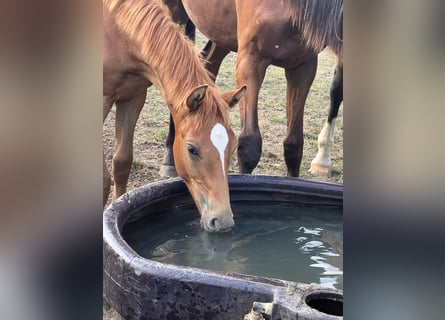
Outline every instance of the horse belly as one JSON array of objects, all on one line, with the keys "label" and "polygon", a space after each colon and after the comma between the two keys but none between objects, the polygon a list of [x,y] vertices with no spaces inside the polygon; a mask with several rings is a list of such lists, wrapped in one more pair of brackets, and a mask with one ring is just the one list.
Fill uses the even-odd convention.
[{"label": "horse belly", "polygon": [[[272,48],[273,53],[270,54],[271,64],[285,69],[291,69],[303,64],[304,63],[312,60],[314,55],[317,55],[316,52],[303,46],[300,46],[295,43],[291,43],[287,44],[284,44],[283,47],[276,48],[277,44],[274,45],[274,48]],[[270,48],[266,49],[270,51]]]},{"label": "horse belly", "polygon": [[[259,31],[253,41],[256,45],[256,50],[261,57],[270,59],[271,64],[288,69],[289,68],[293,68],[306,61],[311,60],[314,54],[316,54],[314,50],[310,49],[304,44],[298,34],[300,33],[294,29],[289,22],[281,23],[266,22],[263,29]],[[240,45],[243,40],[240,39]]]},{"label": "horse belly", "polygon": [[187,14],[196,26],[206,37],[222,47],[232,51],[237,51],[237,20],[235,0],[183,0],[183,4]]},{"label": "horse belly", "polygon": [[313,56],[308,51],[302,39],[299,30],[292,24],[292,12],[289,11],[287,6],[276,0],[255,0],[245,1],[239,0],[236,5],[237,25],[239,29],[237,32],[237,39],[239,50],[247,51],[250,55],[254,55],[268,60],[272,63],[281,67],[290,68],[297,64],[308,55]]}]

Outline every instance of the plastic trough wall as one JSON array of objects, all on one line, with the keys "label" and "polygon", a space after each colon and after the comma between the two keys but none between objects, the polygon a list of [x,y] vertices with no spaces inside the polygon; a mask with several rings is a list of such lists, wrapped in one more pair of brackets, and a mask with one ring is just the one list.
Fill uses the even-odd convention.
[{"label": "plastic trough wall", "polygon": [[[207,319],[211,320],[262,319],[343,319],[343,291],[318,286],[267,278],[223,272],[205,271],[201,269],[164,264],[140,257],[125,241],[121,235],[122,227],[135,211],[151,203],[177,195],[189,194],[182,179],[174,178],[149,184],[125,194],[107,208],[104,213],[103,235],[104,239],[104,272],[103,276],[105,300],[125,319]],[[245,175],[229,175],[229,183],[232,200],[237,198],[239,192],[243,198],[246,194],[264,191],[294,197],[303,197],[306,202],[334,204],[342,208],[343,198],[343,185],[284,177]],[[264,303],[258,305],[254,302]]]}]

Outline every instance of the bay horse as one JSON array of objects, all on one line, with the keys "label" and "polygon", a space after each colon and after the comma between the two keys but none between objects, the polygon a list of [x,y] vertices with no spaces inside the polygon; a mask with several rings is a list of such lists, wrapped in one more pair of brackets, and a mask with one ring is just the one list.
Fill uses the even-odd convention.
[{"label": "bay horse", "polygon": [[[240,173],[251,173],[259,162],[262,150],[262,139],[258,124],[258,95],[267,68],[270,64],[284,68],[287,82],[286,103],[287,125],[287,135],[284,141],[284,155],[288,176],[298,177],[303,153],[303,117],[305,102],[316,73],[318,53],[328,47],[337,55],[337,65],[330,92],[331,104],[328,119],[318,138],[319,152],[312,162],[310,171],[314,174],[330,175],[330,161],[329,150],[332,143],[334,126],[340,104],[343,99],[343,45],[342,40],[343,0],[252,0],[248,1],[236,0],[181,0],[187,15],[198,29],[210,40],[203,51],[208,70],[216,77],[222,61],[230,51],[238,52],[236,62],[236,84],[247,84],[248,89],[240,102],[241,131],[237,151]],[[169,167],[173,163],[169,149],[172,142],[167,140],[167,155],[164,161],[164,167]],[[174,167],[163,171],[174,173]]]},{"label": "bay horse", "polygon": [[[116,143],[112,163],[112,170],[114,181],[113,200],[125,193],[133,157],[133,136],[136,123],[146,98],[147,88],[153,84],[160,90],[167,104],[176,129],[175,140],[173,150],[177,172],[184,180],[201,215],[201,226],[208,231],[223,231],[234,226],[233,214],[230,205],[228,182],[228,169],[230,157],[236,146],[236,138],[228,123],[228,109],[238,103],[247,87],[223,93],[216,88],[192,42],[187,39],[180,26],[173,22],[168,9],[161,0],[103,0],[104,53],[103,62],[103,122],[106,118],[114,103],[116,107],[115,133]],[[107,200],[111,184],[111,177],[106,167],[104,158],[104,206]]]}]

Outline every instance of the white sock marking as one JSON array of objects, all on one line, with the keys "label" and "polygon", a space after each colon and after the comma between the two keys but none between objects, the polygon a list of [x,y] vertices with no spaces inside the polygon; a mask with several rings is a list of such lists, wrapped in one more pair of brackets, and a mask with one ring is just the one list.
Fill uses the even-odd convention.
[{"label": "white sock marking", "polygon": [[220,156],[222,166],[223,174],[224,175],[225,175],[224,162],[224,156],[225,150],[229,141],[227,131],[223,125],[219,123],[218,123],[212,128],[210,138],[211,141],[218,151]]}]

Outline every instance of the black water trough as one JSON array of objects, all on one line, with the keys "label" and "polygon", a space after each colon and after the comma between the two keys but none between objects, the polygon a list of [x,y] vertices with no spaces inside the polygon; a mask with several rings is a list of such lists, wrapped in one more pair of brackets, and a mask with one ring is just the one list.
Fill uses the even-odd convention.
[{"label": "black water trough", "polygon": [[[174,199],[188,194],[188,190],[181,179],[169,179],[144,186],[125,194],[105,210],[103,227],[104,299],[125,319],[209,319],[214,320],[241,319],[343,319],[343,291],[321,287],[322,286],[226,272],[217,272],[188,267],[182,267],[156,262],[139,256],[122,237],[122,229],[128,221],[139,219],[138,213],[141,208],[156,204],[164,209],[169,206],[176,206]],[[318,182],[292,178],[255,175],[230,175],[229,180],[231,200],[256,201],[259,193],[267,192],[272,200],[301,201],[305,203],[334,205],[342,209],[343,197],[343,187],[338,184]]]}]

